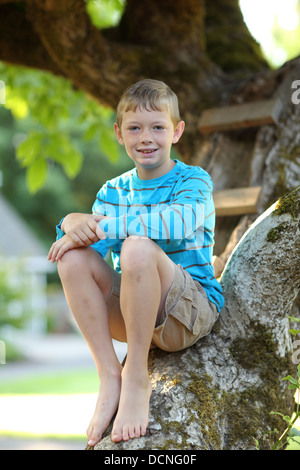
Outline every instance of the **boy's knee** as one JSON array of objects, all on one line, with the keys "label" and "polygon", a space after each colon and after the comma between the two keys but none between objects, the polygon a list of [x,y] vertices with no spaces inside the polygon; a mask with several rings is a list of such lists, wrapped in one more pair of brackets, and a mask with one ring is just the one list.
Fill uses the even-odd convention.
[{"label": "boy's knee", "polygon": [[133,236],[129,236],[123,243],[120,257],[121,271],[133,269],[134,270],[139,269],[148,268],[151,262],[155,261],[155,243],[150,239],[146,237]]},{"label": "boy's knee", "polygon": [[59,276],[62,277],[66,275],[70,276],[69,275],[75,272],[79,269],[82,268],[82,260],[83,250],[81,249],[74,249],[66,252],[62,257],[57,263],[57,268]]}]

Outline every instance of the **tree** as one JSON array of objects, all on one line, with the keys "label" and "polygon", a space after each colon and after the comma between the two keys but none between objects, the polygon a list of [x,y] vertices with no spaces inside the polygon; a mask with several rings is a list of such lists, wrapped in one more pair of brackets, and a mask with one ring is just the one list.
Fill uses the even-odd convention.
[{"label": "tree", "polygon": [[300,275],[299,264],[300,188],[273,205],[250,228],[235,249],[224,271],[221,280],[226,300],[226,305],[211,333],[187,350],[171,354],[155,350],[151,352],[149,364],[153,391],[151,399],[149,431],[145,437],[115,444],[111,441],[110,436],[106,437],[96,446],[96,450],[139,449],[165,450],[172,449],[201,450],[238,450],[255,449],[257,440],[261,449],[271,449],[276,439],[275,430],[282,431],[286,424],[276,413],[290,416],[294,390],[288,390],[281,379],[295,372],[292,357],[293,350],[289,333],[288,317],[299,288]]},{"label": "tree", "polygon": [[[215,190],[240,186],[262,185],[258,209],[258,215],[262,213],[281,196],[294,190],[299,183],[299,127],[300,109],[297,99],[292,101],[300,74],[300,60],[296,59],[275,70],[271,70],[243,21],[238,0],[179,0],[175,2],[168,0],[127,0],[120,22],[115,26],[100,30],[92,24],[83,1],[75,0],[47,1],[29,0],[0,0],[0,59],[5,62],[44,70],[69,79],[74,87],[84,91],[104,105],[115,108],[122,90],[139,79],[147,77],[165,80],[179,96],[182,117],[186,122],[186,130],[178,148],[181,158],[187,162],[204,167],[212,176]],[[276,97],[282,101],[282,110],[278,124],[202,135],[199,131],[198,126],[200,115],[207,108],[258,101]],[[296,296],[297,271],[294,267],[289,278],[280,279],[294,286],[293,292],[288,291],[288,310],[280,303],[277,314],[279,318],[276,333],[270,323],[269,309],[256,303],[251,330],[252,348],[254,352],[258,326],[265,342],[261,355],[268,358],[268,346],[279,357],[285,356],[290,348],[282,350],[279,330],[286,337],[286,321],[282,318],[291,308]],[[235,314],[240,314],[243,335],[249,318],[247,306],[252,294],[245,283],[247,272],[240,273],[244,292],[249,298],[242,297],[229,308],[229,299],[222,318],[223,333],[216,332],[206,339],[202,350],[201,344],[184,353],[169,356],[170,368],[175,360],[184,361],[188,356],[193,364],[213,345],[223,344],[227,333],[237,347],[238,337],[231,336],[230,327],[236,325]],[[227,258],[231,251],[226,244],[239,218],[217,219],[216,244],[217,255],[225,251]],[[228,299],[234,294],[234,267],[245,261],[246,237],[223,275]],[[271,262],[272,271],[264,264],[265,271],[255,274],[266,278],[274,292],[279,284],[274,285],[277,265]],[[242,378],[258,372],[246,366],[244,357],[242,364],[235,359],[232,367],[241,372]],[[275,243],[273,253],[277,263],[282,263],[286,247],[284,243]],[[202,391],[205,369],[199,366],[202,372],[189,387]],[[239,225],[239,237],[244,232],[253,219],[246,216]],[[206,384],[204,394],[208,406],[216,390]],[[266,228],[263,223],[255,227],[257,237],[264,238]],[[238,380],[240,398],[250,400],[249,394],[243,392],[243,382]],[[266,370],[260,378],[265,387],[269,387]],[[277,379],[285,367],[277,366],[273,369]],[[247,435],[244,441],[236,440],[242,448],[250,445]],[[252,422],[252,416],[243,414],[242,421]],[[153,361],[160,365],[159,354],[154,353]],[[251,259],[264,252],[264,244]],[[227,422],[221,420],[216,426],[227,426]],[[262,402],[258,402],[258,410],[262,414]],[[272,391],[275,395],[280,387],[274,386]],[[269,295],[268,302],[274,306],[273,299]],[[228,375],[228,368],[223,377]]]}]

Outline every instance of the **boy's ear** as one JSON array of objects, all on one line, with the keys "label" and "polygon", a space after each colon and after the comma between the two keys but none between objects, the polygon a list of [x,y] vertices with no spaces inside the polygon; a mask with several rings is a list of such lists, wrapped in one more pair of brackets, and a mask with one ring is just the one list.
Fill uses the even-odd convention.
[{"label": "boy's ear", "polygon": [[180,121],[177,125],[174,131],[174,134],[172,143],[174,144],[178,142],[184,131],[185,126],[185,122],[184,121]]},{"label": "boy's ear", "polygon": [[117,138],[117,139],[122,146],[124,143],[121,131],[117,124],[118,123],[114,123],[114,131]]}]

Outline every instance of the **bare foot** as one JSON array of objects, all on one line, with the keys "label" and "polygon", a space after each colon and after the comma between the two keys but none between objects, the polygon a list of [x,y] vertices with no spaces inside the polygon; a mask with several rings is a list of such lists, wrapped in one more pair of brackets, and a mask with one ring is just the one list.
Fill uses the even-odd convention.
[{"label": "bare foot", "polygon": [[107,428],[118,407],[121,385],[121,374],[107,378],[101,378],[100,389],[93,417],[87,429],[88,445],[93,447],[101,440],[103,434]]},{"label": "bare foot", "polygon": [[149,412],[149,403],[152,390],[151,383],[147,375],[144,379],[131,376],[122,371],[122,386],[118,412],[115,419],[111,435],[111,439],[115,442],[126,441],[132,438],[137,438],[145,435],[148,424]]}]

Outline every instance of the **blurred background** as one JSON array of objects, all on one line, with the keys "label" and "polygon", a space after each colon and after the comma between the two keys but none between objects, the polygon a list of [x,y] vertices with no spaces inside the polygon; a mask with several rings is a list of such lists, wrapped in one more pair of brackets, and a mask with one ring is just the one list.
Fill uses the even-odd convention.
[{"label": "blurred background", "polygon": [[[99,385],[95,368],[88,349],[73,320],[63,295],[55,266],[47,261],[47,253],[55,237],[55,226],[66,213],[73,212],[89,212],[98,190],[105,181],[131,168],[131,161],[117,144],[113,133],[114,111],[100,106],[81,91],[76,91],[67,80],[42,72],[8,66],[0,62],[0,79],[5,85],[0,102],[0,372],[0,449],[85,449],[85,430],[93,413]],[[274,69],[300,54],[299,29],[299,2],[295,0],[239,0],[245,21],[252,34],[261,45],[266,58]],[[124,2],[99,1],[87,2],[90,14],[99,27],[116,24],[121,16]],[[37,156],[49,154],[56,156],[45,168],[45,158],[37,159],[35,165],[28,165]],[[114,343],[121,361],[126,353],[126,344]]]}]

